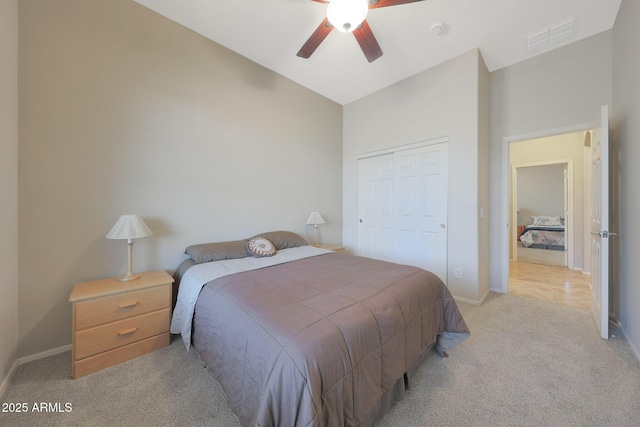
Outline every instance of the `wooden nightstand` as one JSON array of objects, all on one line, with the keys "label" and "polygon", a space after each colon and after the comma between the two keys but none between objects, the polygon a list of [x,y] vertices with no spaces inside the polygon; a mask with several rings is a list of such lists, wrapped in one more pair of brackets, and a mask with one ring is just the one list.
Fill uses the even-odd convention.
[{"label": "wooden nightstand", "polygon": [[170,340],[169,330],[171,313],[171,285],[174,280],[166,271],[154,271],[140,274],[140,279],[127,282],[120,282],[115,278],[84,282],[76,284],[69,298],[73,305],[72,346],[72,364],[71,375],[74,379],[167,346]]},{"label": "wooden nightstand", "polygon": [[345,249],[345,247],[341,245],[320,244],[319,244],[317,247],[333,251],[340,253],[344,253]]}]

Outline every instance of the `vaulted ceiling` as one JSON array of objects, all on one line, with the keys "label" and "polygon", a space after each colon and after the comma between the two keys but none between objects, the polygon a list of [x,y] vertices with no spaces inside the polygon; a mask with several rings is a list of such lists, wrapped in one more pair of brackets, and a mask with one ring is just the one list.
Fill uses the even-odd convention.
[{"label": "vaulted ceiling", "polygon": [[[343,105],[475,48],[480,50],[489,70],[493,71],[612,28],[622,0],[427,0],[370,10],[367,20],[384,54],[374,62],[368,63],[353,34],[332,31],[308,60],[295,55],[326,16],[327,5],[319,1],[301,0],[135,0],[141,4],[253,61]],[[437,35],[431,31],[432,25],[438,21],[443,23],[443,31]]]}]

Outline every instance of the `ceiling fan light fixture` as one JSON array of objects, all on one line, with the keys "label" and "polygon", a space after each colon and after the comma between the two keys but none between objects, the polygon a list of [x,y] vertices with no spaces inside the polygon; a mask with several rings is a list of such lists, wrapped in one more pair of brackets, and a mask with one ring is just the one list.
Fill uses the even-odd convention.
[{"label": "ceiling fan light fixture", "polygon": [[351,32],[360,26],[366,18],[369,8],[369,4],[367,0],[331,0],[327,8],[327,18],[332,25],[338,30],[345,33]]}]

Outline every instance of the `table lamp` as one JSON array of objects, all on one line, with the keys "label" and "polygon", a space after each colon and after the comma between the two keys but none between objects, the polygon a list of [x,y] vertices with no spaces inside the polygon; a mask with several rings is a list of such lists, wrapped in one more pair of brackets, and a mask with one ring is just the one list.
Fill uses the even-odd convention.
[{"label": "table lamp", "polygon": [[310,215],[306,223],[306,224],[310,225],[314,225],[314,246],[318,246],[318,238],[317,233],[318,225],[323,223],[324,225],[325,221],[319,212],[314,211]]},{"label": "table lamp", "polygon": [[132,269],[132,248],[133,244],[132,239],[146,237],[153,234],[149,228],[139,216],[134,214],[129,214],[121,216],[113,227],[105,237],[109,239],[127,239],[128,255],[128,271],[126,275],[118,278],[117,280],[123,282],[134,280],[139,278],[139,275],[134,275]]}]

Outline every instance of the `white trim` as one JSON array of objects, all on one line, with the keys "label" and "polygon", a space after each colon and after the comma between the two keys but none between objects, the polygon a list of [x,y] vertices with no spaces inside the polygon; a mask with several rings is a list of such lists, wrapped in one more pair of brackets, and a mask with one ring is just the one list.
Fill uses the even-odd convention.
[{"label": "white trim", "polygon": [[408,150],[436,144],[445,142],[449,142],[449,137],[447,136],[440,137],[431,139],[414,143],[381,150],[356,155],[356,161],[366,158]]},{"label": "white trim", "polygon": [[8,388],[11,381],[19,365],[19,361],[17,360],[16,360],[13,365],[9,371],[9,372],[0,385],[0,398],[4,396],[5,393]]},{"label": "white trim", "polygon": [[501,287],[496,291],[504,293],[508,293],[509,281],[509,245],[510,241],[509,230],[511,212],[509,206],[510,195],[509,186],[510,182],[509,175],[509,147],[511,143],[521,141],[565,134],[589,130],[599,126],[599,122],[594,121],[592,122],[584,123],[565,127],[506,137],[502,138],[502,203],[500,228],[501,246]]},{"label": "white trim", "polygon": [[19,358],[15,361],[7,376],[4,379],[0,385],[0,397],[2,397],[7,389],[18,367],[26,363],[44,358],[65,352],[71,350],[71,344],[52,349],[42,352]]},{"label": "white trim", "polygon": [[52,349],[42,352],[19,358],[18,360],[19,366],[29,362],[41,359],[58,354],[71,350],[71,344]]},{"label": "white trim", "polygon": [[488,296],[490,292],[492,292],[489,288],[478,301],[471,300],[466,298],[459,297],[454,295],[452,295],[455,301],[469,304],[478,306],[481,305]]}]

